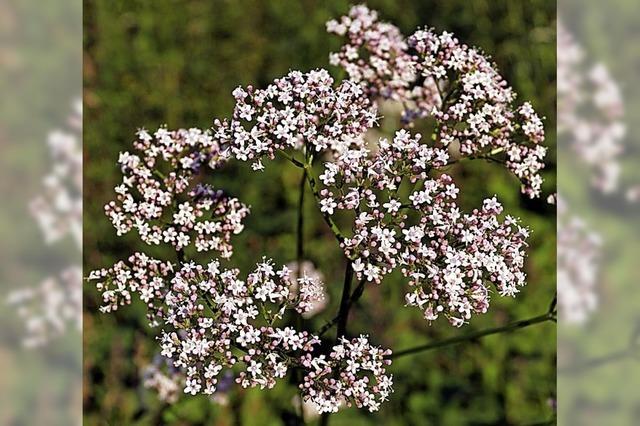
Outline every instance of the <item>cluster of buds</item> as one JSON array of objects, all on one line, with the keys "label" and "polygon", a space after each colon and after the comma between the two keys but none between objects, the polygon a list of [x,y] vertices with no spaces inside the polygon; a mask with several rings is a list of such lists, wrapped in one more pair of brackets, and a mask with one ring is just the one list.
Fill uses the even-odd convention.
[{"label": "cluster of buds", "polygon": [[120,154],[119,162],[123,175],[123,182],[116,187],[117,199],[105,205],[105,211],[120,236],[135,228],[143,242],[152,245],[168,243],[180,251],[193,244],[197,251],[216,251],[224,258],[232,256],[231,235],[240,233],[244,226],[242,222],[250,210],[235,198],[229,197],[207,185],[191,185],[204,164],[216,169],[228,158],[227,151],[216,143],[209,132],[196,129],[170,131],[161,126],[152,137],[146,130],[139,130],[134,146],[142,156],[125,152]]},{"label": "cluster of buds", "polygon": [[[344,238],[342,245],[346,255],[353,260],[353,267],[358,278],[377,283],[398,266],[413,288],[406,296],[407,305],[420,307],[428,321],[436,320],[442,312],[454,326],[460,326],[470,319],[472,313],[484,313],[488,310],[490,290],[485,283],[492,283],[502,296],[514,296],[525,282],[524,264],[527,230],[519,226],[516,219],[509,216],[502,222],[499,218],[503,208],[495,197],[484,201],[482,208],[464,215],[455,202],[459,190],[448,175],[442,174],[435,178],[429,177],[428,172],[446,166],[448,157],[446,151],[420,144],[420,135],[412,135],[405,130],[399,130],[391,142],[382,138],[373,154],[365,149],[347,151],[334,163],[328,162],[320,179],[325,186],[320,192],[320,206],[330,216],[340,210],[357,211],[352,235]],[[410,186],[408,191],[400,190]]]},{"label": "cluster of buds", "polygon": [[432,29],[419,30],[405,40],[392,24],[378,22],[378,14],[361,5],[353,7],[350,13],[339,21],[330,21],[327,28],[331,32],[348,37],[340,53],[330,55],[331,62],[343,67],[352,78],[370,88],[368,93],[372,98],[397,100],[403,104],[405,121],[410,122],[418,118],[431,117],[436,121],[435,139],[445,147],[457,147],[461,156],[488,158],[502,163],[522,181],[522,192],[533,198],[539,197],[543,180],[540,175],[547,149],[539,144],[545,139],[541,121],[530,104],[514,107],[515,94],[488,58],[476,49],[461,43],[448,32],[437,34]]},{"label": "cluster of buds", "polygon": [[350,80],[359,84],[370,98],[390,100],[401,103],[404,109],[403,121],[408,122],[425,116],[441,103],[440,93],[434,78],[423,78],[417,67],[418,57],[410,52],[404,36],[396,26],[378,20],[378,13],[362,5],[352,7],[347,16],[327,22],[327,32],[346,37],[346,42],[338,52],[330,54],[329,61],[332,65],[341,67],[345,70]]}]

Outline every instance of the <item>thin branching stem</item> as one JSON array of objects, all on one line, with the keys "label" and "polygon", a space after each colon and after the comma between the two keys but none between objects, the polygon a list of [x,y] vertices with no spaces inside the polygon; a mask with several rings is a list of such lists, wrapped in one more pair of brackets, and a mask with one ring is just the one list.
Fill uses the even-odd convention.
[{"label": "thin branching stem", "polygon": [[[356,303],[363,294],[366,281],[365,280],[361,280],[357,287],[353,292],[349,300],[349,310]],[[338,315],[329,321],[322,327],[318,331],[316,334],[320,337],[338,323],[340,316]]]},{"label": "thin branching stem", "polygon": [[436,349],[459,344],[481,338],[490,335],[514,331],[531,326],[536,324],[555,320],[555,312],[545,312],[547,313],[530,318],[513,322],[504,326],[485,329],[455,337],[438,341],[431,343],[417,346],[395,352],[389,357],[392,359]]},{"label": "thin branching stem", "polygon": [[351,286],[353,279],[353,269],[351,261],[348,261],[346,268],[342,294],[339,308],[337,326],[336,337],[336,341],[345,335],[346,331],[349,312],[351,305],[350,301],[351,297]]},{"label": "thin branching stem", "polygon": [[289,161],[294,165],[297,167],[301,168],[305,168],[305,164],[287,153],[284,150],[278,149],[278,153],[283,157]]}]

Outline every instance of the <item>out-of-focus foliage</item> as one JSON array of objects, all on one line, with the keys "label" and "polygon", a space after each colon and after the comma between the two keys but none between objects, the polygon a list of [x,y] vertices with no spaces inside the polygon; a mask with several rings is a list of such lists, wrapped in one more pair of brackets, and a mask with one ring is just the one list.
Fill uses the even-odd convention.
[{"label": "out-of-focus foliage", "polygon": [[[117,238],[102,210],[120,176],[116,164],[118,152],[129,148],[137,127],[210,127],[212,118],[229,116],[232,106],[231,92],[238,84],[262,86],[291,69],[307,70],[328,65],[328,54],[340,41],[326,34],[324,22],[347,12],[350,3],[343,0],[315,1],[133,1],[85,0],[85,41],[85,220],[85,270],[106,266],[132,253],[139,247],[132,237]],[[508,334],[500,334],[459,346],[398,359],[392,366],[396,392],[377,415],[366,415],[352,408],[332,417],[332,425],[407,425],[528,424],[553,419],[554,413],[548,401],[555,397],[555,325],[546,323]],[[110,316],[97,313],[98,299],[94,289],[85,288],[84,357],[85,381],[85,424],[212,424],[281,425],[280,410],[291,408],[291,390],[280,386],[271,392],[235,390],[224,407],[203,397],[183,398],[173,406],[162,405],[153,394],[142,388],[141,371],[154,355],[153,331],[147,327],[143,307],[137,303]],[[545,189],[552,192],[555,185],[555,3],[542,0],[516,2],[486,0],[424,1],[370,0],[369,5],[408,34],[420,25],[454,32],[460,39],[488,51],[523,100],[529,100],[546,118],[550,155]],[[533,231],[528,264],[529,284],[515,300],[495,298],[489,314],[474,319],[465,329],[454,329],[442,320],[429,327],[417,312],[403,308],[403,285],[392,275],[379,287],[369,287],[350,317],[350,333],[367,332],[377,344],[397,349],[544,313],[555,292],[555,213],[542,201],[529,202],[520,196],[517,182],[507,172],[484,163],[454,172],[465,196],[462,202],[467,209],[478,205],[484,197],[499,193],[507,211],[522,218]],[[233,263],[245,271],[265,254],[282,264],[295,259],[295,221],[300,171],[283,162],[257,174],[237,166],[227,167],[213,181],[253,207],[244,232],[236,239]],[[328,309],[308,324],[318,327],[335,314],[344,266],[341,254],[309,196],[305,212],[306,254],[325,275],[332,301]]]},{"label": "out-of-focus foliage", "polygon": [[[588,170],[574,158],[573,153],[562,138],[559,152],[562,165],[558,175],[559,188],[583,219],[590,231],[600,235],[602,242],[602,253],[597,280],[598,307],[586,325],[577,328],[562,324],[559,328],[558,343],[560,356],[558,363],[559,423],[570,425],[637,424],[639,409],[636,384],[640,381],[640,370],[636,355],[611,357],[637,343],[638,329],[640,320],[637,301],[640,296],[637,274],[638,255],[640,248],[638,236],[640,206],[636,203],[629,203],[618,193],[604,195],[590,188]],[[640,127],[640,86],[636,83],[640,61],[640,29],[637,3],[629,0],[617,0],[609,2],[566,0],[558,3],[560,17],[583,49],[585,62],[592,65],[601,64],[608,70],[621,92],[624,109],[624,121],[627,131],[622,143],[625,152],[620,156],[622,185],[637,185],[640,180],[638,161],[640,153],[640,141],[637,135]],[[577,366],[585,367],[572,370]]]},{"label": "out-of-focus foliage", "polygon": [[59,267],[73,261],[80,263],[80,255],[72,242],[64,241],[54,246],[46,245],[41,230],[29,212],[29,202],[43,191],[43,178],[52,168],[47,140],[48,133],[57,128],[63,128],[73,99],[81,95],[81,33],[82,13],[80,0],[56,0],[44,2],[27,2],[19,0],[2,0],[0,4],[0,168],[0,321],[0,425],[34,424],[67,425],[78,421],[81,389],[81,341],[79,333],[71,333],[50,346],[35,351],[21,346],[25,335],[25,322],[16,313],[15,307],[6,302],[10,291],[35,287],[50,275],[59,272]]}]

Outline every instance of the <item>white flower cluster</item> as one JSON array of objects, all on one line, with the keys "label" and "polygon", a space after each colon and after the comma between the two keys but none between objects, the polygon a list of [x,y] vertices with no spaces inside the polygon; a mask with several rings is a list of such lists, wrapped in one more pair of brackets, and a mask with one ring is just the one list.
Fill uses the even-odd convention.
[{"label": "white flower cluster", "polygon": [[[202,169],[213,170],[230,160],[250,162],[255,172],[265,168],[261,160],[281,155],[303,170],[323,217],[337,238],[359,281],[378,283],[396,269],[410,282],[405,304],[418,307],[429,322],[443,315],[453,326],[461,326],[475,313],[487,312],[492,286],[501,296],[514,296],[525,283],[524,264],[527,230],[504,212],[496,197],[485,199],[481,207],[464,214],[455,202],[460,190],[443,170],[457,149],[462,156],[495,160],[504,164],[523,182],[523,191],[533,198],[540,194],[544,131],[542,122],[529,103],[514,107],[515,94],[485,56],[448,35],[422,29],[406,40],[393,25],[378,22],[376,13],[357,5],[345,18],[327,23],[328,31],[347,36],[348,42],[331,60],[346,69],[351,78],[336,85],[326,70],[292,71],[263,89],[238,87],[233,93],[236,102],[231,119],[214,121],[213,131],[160,129],[153,135],[141,130],[133,146],[142,154],[121,153],[120,162],[125,179],[116,189],[117,198],[104,208],[119,235],[135,228],[145,244],[171,243],[181,263],[177,265],[137,253],[128,260],[90,274],[103,298],[103,311],[109,312],[131,302],[133,292],[147,305],[149,322],[160,329],[161,354],[184,376],[184,393],[215,395],[222,372],[235,371],[235,381],[242,387],[272,388],[292,370],[304,400],[313,402],[320,413],[336,412],[341,405],[355,405],[375,412],[392,391],[392,377],[386,373],[391,351],[372,346],[366,336],[347,340],[343,328],[333,345],[321,345],[320,337],[286,324],[294,315],[311,316],[326,306],[326,291],[320,277],[303,261],[278,269],[265,259],[242,281],[238,269],[223,269],[216,257],[228,258],[232,255],[231,236],[241,232],[248,207],[205,184],[192,185]],[[377,124],[377,99],[390,99],[404,104],[406,124],[421,117],[435,119],[434,137],[426,141],[402,128],[390,140],[369,141],[364,135]],[[198,251],[214,251],[214,259],[205,266],[194,263],[184,249],[193,244]],[[149,384],[172,396],[171,385],[157,374]],[[343,232],[332,218],[338,214],[353,221],[349,232]],[[325,161],[321,176],[315,178],[314,159]]]},{"label": "white flower cluster", "polygon": [[506,155],[506,165],[522,182],[522,192],[533,198],[539,197],[543,180],[539,173],[543,167],[546,148],[539,144],[545,140],[541,121],[528,102],[514,110],[513,104],[515,94],[491,62],[479,51],[461,43],[449,33],[436,34],[431,30],[420,30],[409,38],[409,45],[417,51],[421,59],[420,67],[423,74],[438,79],[438,85],[448,92],[441,106],[432,112],[438,123],[437,137],[446,147],[455,141],[459,143],[461,154],[465,156],[494,155],[503,151]]},{"label": "white flower cluster", "polygon": [[400,102],[405,109],[403,120],[409,122],[425,116],[441,103],[440,93],[434,78],[423,78],[417,68],[417,57],[409,51],[405,38],[397,27],[391,24],[379,21],[377,12],[369,9],[362,4],[351,8],[347,16],[327,22],[327,31],[347,38],[347,42],[341,47],[340,51],[331,54],[329,60],[332,65],[341,67],[346,71],[349,79],[360,84],[369,97],[387,99]]},{"label": "white flower cluster", "polygon": [[[147,304],[151,325],[163,327],[159,338],[162,349],[161,355],[170,359],[173,367],[185,373],[184,392],[194,395],[200,393],[212,395],[216,392],[218,377],[224,369],[243,366],[235,381],[243,387],[273,388],[278,380],[284,378],[291,367],[308,368],[310,378],[325,355],[316,356],[320,341],[318,337],[305,331],[299,332],[290,327],[278,327],[274,324],[282,319],[287,309],[303,313],[312,307],[323,294],[317,290],[322,286],[315,279],[304,276],[296,280],[297,292],[290,291],[294,287],[288,267],[275,270],[269,259],[259,263],[245,281],[238,279],[238,269],[223,270],[217,260],[204,267],[191,262],[185,263],[175,272],[170,264],[137,253],[130,258],[128,263],[118,262],[113,267],[92,272],[89,279],[96,282],[97,289],[102,292],[104,304],[101,310],[108,312],[130,303],[132,294],[137,293],[142,301]],[[357,351],[351,356],[361,359],[362,369],[380,377],[381,387],[388,394],[391,385],[390,378],[383,379],[384,372],[381,366],[390,363],[382,360],[382,351],[367,348],[367,339],[360,337]],[[377,406],[365,396],[366,389],[357,394],[337,383],[334,388],[324,388],[332,393],[335,400],[343,399],[373,410]],[[171,389],[165,377],[154,374],[150,386],[163,386],[168,397]],[[342,374],[342,357],[334,354],[332,364],[328,371],[332,374]],[[306,399],[313,398],[311,389],[303,394]]]},{"label": "white flower cluster", "polygon": [[585,323],[598,306],[598,291],[597,286],[602,255],[602,243],[599,235],[592,231],[588,225],[580,218],[572,214],[564,198],[558,198],[557,263],[557,285],[559,312],[562,320],[569,323],[580,324]]},{"label": "white flower cluster", "polygon": [[[438,35],[431,29],[419,30],[404,40],[398,29],[387,23],[378,22],[378,14],[361,5],[352,8],[348,16],[342,17],[340,21],[328,21],[328,31],[348,37],[340,53],[330,55],[331,62],[344,68],[354,81],[359,82],[370,88],[367,92],[373,98],[392,99],[402,102],[406,122],[431,115],[437,122],[436,135],[437,141],[447,147],[457,145],[462,156],[479,157],[491,157],[504,163],[522,182],[522,192],[533,198],[539,197],[543,180],[540,174],[547,149],[539,144],[545,139],[541,121],[529,103],[514,109],[515,94],[487,57],[477,50],[461,43],[450,33],[444,32]],[[506,159],[495,158],[501,153]]]},{"label": "white flower cluster", "polygon": [[[455,202],[459,190],[448,175],[442,174],[436,178],[429,178],[428,171],[447,165],[447,151],[421,144],[419,135],[412,135],[405,130],[399,130],[392,141],[381,139],[374,154],[363,148],[344,152],[336,163],[327,163],[320,180],[327,186],[320,191],[322,208],[330,215],[340,210],[356,211],[356,216],[352,235],[343,239],[342,246],[346,255],[353,260],[353,268],[359,278],[377,283],[398,266],[414,288],[406,297],[407,305],[420,307],[428,321],[436,320],[442,312],[454,326],[460,326],[471,317],[471,313],[485,313],[489,305],[489,290],[487,283],[494,284],[500,295],[514,296],[525,283],[524,264],[527,230],[519,226],[516,219],[509,216],[501,222],[498,217],[502,212],[502,207],[495,197],[484,201],[482,208],[464,215]],[[401,196],[400,187],[410,187],[405,196]]]},{"label": "white flower cluster", "polygon": [[[359,408],[365,408],[372,412],[378,410],[381,403],[387,400],[392,390],[392,376],[386,374],[386,367],[392,363],[387,357],[392,352],[370,345],[367,336],[362,336],[349,340],[341,338],[339,343],[333,347],[328,357],[323,355],[313,358],[308,356],[302,360],[302,365],[309,369],[300,387],[305,395],[313,402],[320,413],[337,412],[342,403],[341,397],[345,400],[348,407],[354,404]],[[337,370],[340,374],[336,375]]]},{"label": "white flower cluster", "polygon": [[[605,193],[612,193],[620,188],[621,156],[624,152],[623,140],[626,135],[626,127],[623,121],[624,108],[619,88],[603,64],[587,65],[584,60],[584,52],[560,20],[558,26],[558,51],[563,53],[558,55],[557,71],[558,107],[558,133],[561,138],[567,138],[570,145],[585,165],[593,171],[592,182],[595,188]],[[635,189],[630,189],[628,196],[634,199]]]},{"label": "white flower cluster", "polygon": [[[180,250],[193,244],[197,251],[217,251],[223,259],[232,256],[231,235],[240,233],[244,226],[242,222],[249,212],[248,208],[235,198],[225,196],[222,192],[204,184],[191,188],[191,184],[202,166],[217,167],[226,160],[227,155],[214,140],[209,132],[196,129],[170,131],[161,126],[152,137],[146,130],[140,130],[134,146],[143,156],[124,152],[120,154],[119,162],[124,176],[121,184],[116,187],[117,199],[105,205],[105,211],[120,236],[135,228],[143,242],[152,245],[168,243]],[[188,195],[187,200],[181,200],[179,195]]]},{"label": "white flower cluster", "polygon": [[265,89],[256,89],[250,86],[245,89],[238,87],[233,93],[236,103],[231,121],[214,120],[214,138],[221,145],[231,145],[230,152],[236,159],[243,161],[252,161],[254,170],[261,170],[263,166],[260,159],[265,156],[272,158],[278,150],[300,149],[304,146],[308,146],[311,153],[328,150],[339,153],[354,144],[362,144],[362,135],[376,123],[376,112],[359,86],[349,81],[342,82],[337,88],[333,87],[334,81],[326,70],[319,69],[305,73],[293,71],[283,78],[277,79]]},{"label": "white flower cluster", "polygon": [[[80,141],[82,130],[82,104],[80,100],[76,100],[65,130],[56,130],[49,133],[47,142],[50,151],[52,168],[43,181],[43,192],[30,203],[30,210],[44,235],[45,244],[53,244],[70,236],[78,250],[82,245],[82,151]],[[80,331],[82,327],[82,274],[80,265],[68,264],[63,266],[53,275],[46,278],[37,286],[16,289],[9,293],[7,298],[8,304],[14,306],[19,317],[25,322],[27,332],[22,344],[28,347],[40,347],[64,335],[70,330]]]},{"label": "white flower cluster", "polygon": [[157,312],[161,314],[162,297],[166,294],[166,281],[174,271],[173,263],[165,262],[150,257],[143,253],[136,253],[129,257],[128,262],[119,261],[110,268],[91,271],[87,279],[98,281],[96,287],[102,296],[102,305],[99,310],[104,313],[114,312],[121,306],[129,305],[132,300],[132,293],[138,293],[140,298],[146,305],[149,311],[147,316],[151,326],[157,326],[159,323],[156,317]]}]

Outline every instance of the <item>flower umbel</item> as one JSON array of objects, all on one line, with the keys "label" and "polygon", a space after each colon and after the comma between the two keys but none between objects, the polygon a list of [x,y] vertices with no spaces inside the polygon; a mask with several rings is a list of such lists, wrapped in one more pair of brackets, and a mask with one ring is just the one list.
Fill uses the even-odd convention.
[{"label": "flower umbel", "polygon": [[[515,94],[491,62],[480,50],[462,44],[452,35],[423,28],[406,39],[395,26],[378,20],[378,13],[357,5],[346,16],[326,24],[328,31],[345,37],[345,44],[329,61],[345,69],[349,78],[336,83],[327,70],[292,71],[263,88],[239,87],[232,92],[235,105],[230,119],[214,119],[213,129],[138,131],[133,153],[123,152],[119,160],[124,180],[116,188],[116,199],[104,207],[119,236],[134,229],[146,245],[168,244],[175,252],[170,261],[139,252],[109,268],[93,271],[89,278],[102,294],[104,312],[111,312],[131,303],[134,294],[146,305],[150,325],[157,328],[160,350],[171,368],[150,370],[147,385],[158,389],[165,400],[175,400],[177,382],[186,394],[216,394],[222,377],[231,377],[243,388],[271,389],[286,378],[299,389],[298,402],[314,403],[317,413],[333,413],[345,405],[376,411],[392,392],[391,350],[373,345],[366,334],[353,339],[347,329],[349,311],[369,285],[384,285],[384,277],[397,270],[407,285],[404,299],[396,302],[418,308],[429,324],[442,317],[458,328],[489,309],[491,294],[514,297],[526,283],[524,264],[529,230],[505,212],[497,196],[485,199],[474,209],[465,212],[459,203],[460,190],[449,170],[467,160],[483,159],[503,165],[521,181],[522,192],[531,198],[540,197],[545,154],[543,121],[528,102],[515,105]],[[301,171],[297,259],[280,268],[265,257],[246,275],[232,266],[233,235],[241,233],[249,209],[240,201],[207,183],[209,176],[230,162],[250,162],[252,171],[261,172],[278,155]],[[338,316],[314,333],[312,316],[328,307],[327,287],[304,253],[304,215],[306,183],[319,212],[348,260]],[[377,108],[382,100],[402,104],[402,127],[388,137],[380,137]],[[433,133],[425,138],[411,130],[417,120],[431,120]],[[325,332],[336,325],[336,339],[328,341]],[[354,276],[360,284],[352,290]]]}]

